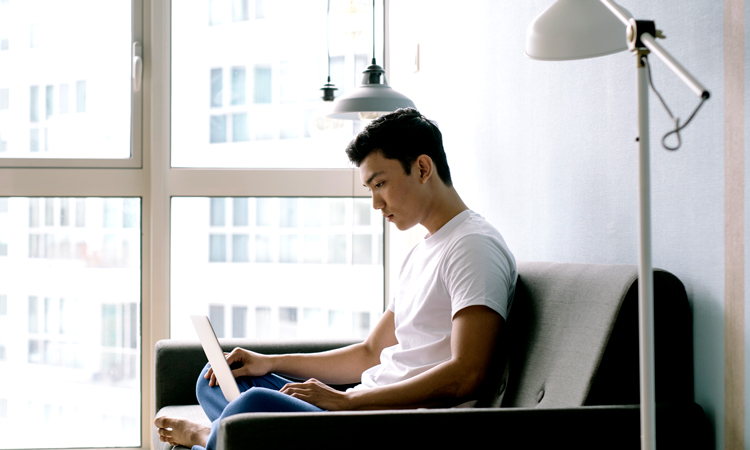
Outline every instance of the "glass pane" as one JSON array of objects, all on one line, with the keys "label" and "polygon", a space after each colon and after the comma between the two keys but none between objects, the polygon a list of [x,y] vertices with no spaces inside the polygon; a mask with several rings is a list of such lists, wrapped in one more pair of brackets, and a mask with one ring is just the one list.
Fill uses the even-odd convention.
[{"label": "glass pane", "polygon": [[[363,126],[361,122],[326,119],[325,114],[331,104],[323,101],[321,88],[327,81],[328,69],[327,32],[330,37],[330,81],[337,86],[336,97],[349,93],[361,83],[362,72],[371,61],[373,48],[372,0],[330,0],[330,25],[327,30],[327,0],[294,0],[254,1],[252,7],[247,0],[182,0],[172,3],[172,165],[176,167],[295,168],[345,168],[350,166],[343,149]],[[376,0],[375,42],[377,62],[382,66],[383,22],[382,1]]]},{"label": "glass pane", "polygon": [[51,0],[0,0],[0,73],[0,158],[129,158],[131,154],[131,62],[131,0],[69,0],[62,2]]},{"label": "glass pane", "polygon": [[[171,338],[196,339],[189,315],[208,315],[219,337],[276,339],[364,338],[377,322],[384,309],[383,220],[379,213],[371,208],[370,198],[194,198],[178,197],[172,199],[171,264]],[[236,220],[215,220],[219,209],[222,217]],[[370,208],[366,221],[360,216]]]},{"label": "glass pane", "polygon": [[141,443],[140,423],[141,339],[140,333],[141,283],[141,203],[139,198],[7,198],[0,198],[0,242],[5,251],[0,253],[0,437],[0,448],[36,448],[139,447]]}]

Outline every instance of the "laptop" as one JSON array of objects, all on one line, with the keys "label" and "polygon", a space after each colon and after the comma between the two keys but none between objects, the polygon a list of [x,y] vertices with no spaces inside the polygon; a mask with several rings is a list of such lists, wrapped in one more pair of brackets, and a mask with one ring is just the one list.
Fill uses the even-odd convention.
[{"label": "laptop", "polygon": [[240,396],[241,393],[221,348],[217,337],[207,316],[191,315],[191,319],[199,338],[201,344],[215,375],[225,399],[230,402]]}]

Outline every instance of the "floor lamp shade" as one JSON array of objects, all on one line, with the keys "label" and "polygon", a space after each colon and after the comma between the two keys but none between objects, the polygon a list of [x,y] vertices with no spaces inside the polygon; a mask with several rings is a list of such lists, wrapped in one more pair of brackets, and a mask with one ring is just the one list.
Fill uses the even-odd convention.
[{"label": "floor lamp shade", "polygon": [[366,119],[373,119],[383,114],[407,107],[415,108],[415,104],[407,97],[392,89],[387,83],[384,70],[379,66],[373,63],[364,72],[362,85],[351,93],[340,97],[334,101],[332,110],[326,117],[337,119],[357,120]]},{"label": "floor lamp shade", "polygon": [[[525,55],[533,59],[544,60],[570,60],[590,58],[611,54],[627,49],[625,27],[600,0],[558,0],[533,20],[527,29]],[[618,7],[625,16],[632,17],[624,8]]]}]

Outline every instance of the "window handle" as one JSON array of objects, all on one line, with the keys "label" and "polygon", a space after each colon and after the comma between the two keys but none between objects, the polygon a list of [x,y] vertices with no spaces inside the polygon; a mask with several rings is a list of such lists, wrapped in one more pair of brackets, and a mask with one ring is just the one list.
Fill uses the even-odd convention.
[{"label": "window handle", "polygon": [[134,42],[132,46],[132,73],[133,91],[136,92],[140,91],[141,87],[143,74],[143,70],[142,47],[140,42]]}]

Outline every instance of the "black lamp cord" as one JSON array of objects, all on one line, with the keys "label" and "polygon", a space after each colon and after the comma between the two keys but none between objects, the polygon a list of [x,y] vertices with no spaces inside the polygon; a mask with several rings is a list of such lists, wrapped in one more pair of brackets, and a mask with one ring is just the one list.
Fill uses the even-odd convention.
[{"label": "black lamp cord", "polygon": [[[652,80],[650,65],[647,56],[643,55],[641,58],[642,63],[646,66],[647,70],[649,83],[653,91],[657,96],[671,118],[675,123],[675,129],[665,134],[662,140],[662,144],[665,149],[673,151],[678,150],[681,145],[681,140],[679,132],[688,125],[706,100],[706,96],[702,97],[700,102],[684,124],[680,125],[680,118],[675,118],[671,111],[666,104],[664,100],[655,87]],[[666,140],[671,134],[675,134],[677,141],[677,145],[673,147],[667,145]]]},{"label": "black lamp cord", "polygon": [[329,28],[330,14],[330,0],[328,0],[327,5],[327,29],[326,27],[327,35],[327,48],[328,70],[328,75],[327,80],[329,84],[331,82],[330,73],[331,64],[330,49],[330,32]]},{"label": "black lamp cord", "polygon": [[372,0],[372,22],[373,20],[372,31],[373,34],[372,39],[373,51],[372,64],[374,65],[376,64],[375,51],[375,0]]}]

